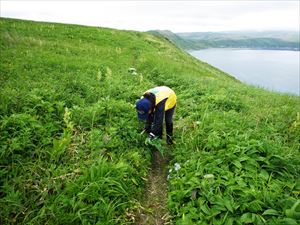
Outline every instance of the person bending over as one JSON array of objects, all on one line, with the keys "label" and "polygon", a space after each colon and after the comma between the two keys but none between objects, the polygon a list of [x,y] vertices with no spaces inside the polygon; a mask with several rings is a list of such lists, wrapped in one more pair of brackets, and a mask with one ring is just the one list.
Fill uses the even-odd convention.
[{"label": "person bending over", "polygon": [[157,138],[162,138],[163,132],[163,123],[164,117],[166,124],[166,140],[169,145],[173,144],[173,115],[175,110],[177,97],[174,91],[168,87],[164,86],[160,86],[151,89],[145,92],[140,100],[136,103],[136,107],[138,119],[146,121],[144,131],[148,133],[150,140]]}]

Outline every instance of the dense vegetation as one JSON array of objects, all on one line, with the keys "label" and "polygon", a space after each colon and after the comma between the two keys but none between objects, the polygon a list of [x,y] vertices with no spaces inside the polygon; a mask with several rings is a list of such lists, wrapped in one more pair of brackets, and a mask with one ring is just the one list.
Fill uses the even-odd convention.
[{"label": "dense vegetation", "polygon": [[[24,21],[0,18],[0,48],[1,52],[0,71],[0,167],[0,224],[18,223],[25,224],[123,224],[132,222],[132,213],[138,207],[151,159],[151,152],[144,142],[145,137],[139,133],[142,126],[137,120],[134,105],[144,90],[159,85],[167,85],[174,89],[178,96],[178,105],[175,117],[175,144],[171,153],[173,158],[170,164],[168,205],[175,224],[299,224],[300,202],[299,198],[300,180],[299,138],[300,134],[300,110],[299,97],[279,94],[244,85],[220,71],[191,57],[163,38],[146,33],[123,31],[110,29]],[[137,69],[137,75],[128,73],[129,66]]]},{"label": "dense vegetation", "polygon": [[296,32],[230,32],[203,32],[181,33],[175,34],[170,31],[166,30],[157,30],[155,31],[150,31],[150,33],[163,36],[171,41],[183,49],[194,50],[206,48],[244,48],[261,49],[294,50],[300,50],[299,34]]}]

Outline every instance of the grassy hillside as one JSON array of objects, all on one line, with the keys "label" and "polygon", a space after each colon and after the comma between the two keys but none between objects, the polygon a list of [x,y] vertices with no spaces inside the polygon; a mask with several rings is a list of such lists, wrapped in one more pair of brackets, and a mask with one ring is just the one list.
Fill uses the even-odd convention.
[{"label": "grassy hillside", "polygon": [[148,31],[148,33],[158,36],[162,36],[166,38],[166,40],[168,40],[175,44],[177,46],[182,49],[191,49],[195,48],[195,43],[194,42],[189,40],[184,40],[186,39],[182,38],[174,33],[168,30],[151,30],[153,31]]},{"label": "grassy hillside", "polygon": [[157,31],[150,31],[150,33],[163,36],[165,37],[181,48],[191,50],[191,49],[216,48],[242,48],[265,49],[275,49],[282,50],[286,49],[291,50],[300,50],[299,34],[296,32],[234,32],[202,32],[180,33],[175,34],[170,31],[155,30]]},{"label": "grassy hillside", "polygon": [[[204,44],[208,47],[213,48],[244,48],[261,49],[282,50],[299,50],[300,48],[300,44],[299,42],[295,42],[285,41],[280,39],[274,38],[247,38],[243,39],[227,39],[207,40],[203,40],[193,41],[197,43],[199,43],[197,42]],[[202,46],[198,47],[199,48]]]},{"label": "grassy hillside", "polygon": [[[145,90],[158,85],[166,85],[174,89],[178,96],[178,104],[174,118],[176,143],[171,150],[172,159],[170,163],[168,207],[173,217],[173,224],[295,224],[299,222],[300,159],[299,155],[300,115],[299,97],[279,94],[244,85],[220,71],[191,57],[163,38],[146,33],[123,31],[111,29],[24,21],[0,18],[0,48],[1,52],[0,71],[0,166],[0,224],[121,224],[134,222],[133,213],[139,206],[151,159],[151,150],[143,143],[146,137],[140,134],[143,125],[137,121],[134,106],[135,102]],[[129,66],[137,68],[137,75],[128,73]],[[176,172],[173,167],[178,162],[182,167]]]},{"label": "grassy hillside", "polygon": [[237,39],[235,40],[241,39],[245,39],[266,38],[271,38],[280,39],[284,41],[293,42],[299,42],[300,40],[299,33],[296,31],[229,31],[225,32],[196,32],[176,33],[181,37],[183,37],[195,40],[212,39]]}]

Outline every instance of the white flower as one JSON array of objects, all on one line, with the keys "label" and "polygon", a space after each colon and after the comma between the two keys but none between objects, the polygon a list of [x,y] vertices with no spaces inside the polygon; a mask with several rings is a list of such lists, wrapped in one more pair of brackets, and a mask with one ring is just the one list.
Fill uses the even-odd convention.
[{"label": "white flower", "polygon": [[169,169],[169,173],[170,173],[174,170],[171,169]]},{"label": "white flower", "polygon": [[136,70],[136,69],[132,67],[130,68],[128,68],[128,72],[132,73],[137,71]]},{"label": "white flower", "polygon": [[205,173],[204,178],[209,179],[215,178],[214,177],[214,175],[212,174],[206,174]]},{"label": "white flower", "polygon": [[175,171],[179,171],[177,170],[181,169],[181,167],[179,163],[175,163],[174,166]]}]

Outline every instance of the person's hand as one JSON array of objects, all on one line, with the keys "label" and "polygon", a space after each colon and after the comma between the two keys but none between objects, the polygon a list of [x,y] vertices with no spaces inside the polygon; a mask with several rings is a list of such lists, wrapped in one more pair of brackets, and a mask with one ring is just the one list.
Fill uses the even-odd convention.
[{"label": "person's hand", "polygon": [[145,143],[147,145],[153,145],[153,143],[157,138],[154,134],[150,132],[148,138],[146,138]]},{"label": "person's hand", "polygon": [[155,140],[157,137],[151,132],[150,132],[148,137],[150,140],[151,141]]}]

